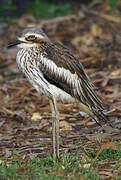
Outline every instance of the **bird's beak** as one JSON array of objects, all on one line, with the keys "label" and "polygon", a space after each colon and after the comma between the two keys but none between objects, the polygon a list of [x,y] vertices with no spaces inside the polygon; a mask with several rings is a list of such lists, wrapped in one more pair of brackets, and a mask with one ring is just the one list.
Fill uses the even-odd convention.
[{"label": "bird's beak", "polygon": [[7,49],[11,48],[21,43],[21,41],[17,40],[16,41],[7,45]]},{"label": "bird's beak", "polygon": [[7,45],[7,49],[11,48],[18,45],[19,44],[23,42],[25,42],[23,38],[18,38],[16,41]]}]

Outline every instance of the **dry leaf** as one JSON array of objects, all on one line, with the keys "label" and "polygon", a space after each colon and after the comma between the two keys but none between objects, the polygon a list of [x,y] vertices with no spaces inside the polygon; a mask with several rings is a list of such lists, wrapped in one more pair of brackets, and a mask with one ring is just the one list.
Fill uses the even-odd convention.
[{"label": "dry leaf", "polygon": [[91,27],[91,34],[95,37],[101,36],[102,34],[102,28],[98,25],[97,24],[93,24]]},{"label": "dry leaf", "polygon": [[114,177],[113,173],[107,170],[103,171],[105,170],[101,171],[103,170],[99,171],[100,176],[105,179],[107,178],[105,177],[110,178],[114,178]]},{"label": "dry leaf", "polygon": [[64,121],[60,121],[60,127],[61,131],[71,131],[72,129],[72,127],[68,122]]},{"label": "dry leaf", "polygon": [[40,113],[36,112],[34,113],[33,114],[31,118],[31,121],[38,121],[42,119],[42,115],[41,117]]}]

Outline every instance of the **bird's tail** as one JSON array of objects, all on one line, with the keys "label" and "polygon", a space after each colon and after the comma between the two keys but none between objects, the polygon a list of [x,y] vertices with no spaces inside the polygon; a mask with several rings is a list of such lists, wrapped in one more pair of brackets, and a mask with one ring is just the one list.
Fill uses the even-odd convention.
[{"label": "bird's tail", "polygon": [[82,99],[85,104],[84,107],[87,107],[85,108],[85,112],[87,112],[98,124],[102,126],[107,124],[108,125],[110,121],[109,120],[109,119],[105,113],[104,114],[104,109],[103,104],[99,97],[98,96],[95,92],[92,85],[88,79],[87,77],[86,81],[83,77],[81,80],[82,80],[81,83],[82,83],[81,90],[83,96],[81,96]]},{"label": "bird's tail", "polygon": [[79,107],[81,111],[85,112],[93,118],[91,119],[94,119],[96,123],[100,125],[101,126],[103,126],[107,124],[107,125],[111,126],[110,123],[108,116],[103,112],[103,109],[98,109],[90,108],[82,103],[79,102],[78,104],[78,108]]},{"label": "bird's tail", "polygon": [[105,125],[106,124],[112,127],[112,126],[108,117],[103,111],[104,110],[97,110],[99,111],[95,110],[96,111],[93,110],[94,117],[92,117],[96,122],[98,124],[101,126]]}]

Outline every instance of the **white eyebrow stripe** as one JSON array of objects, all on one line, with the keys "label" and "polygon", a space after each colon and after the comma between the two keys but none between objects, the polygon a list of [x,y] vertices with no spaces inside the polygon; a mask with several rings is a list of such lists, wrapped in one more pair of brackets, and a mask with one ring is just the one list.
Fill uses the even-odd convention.
[{"label": "white eyebrow stripe", "polygon": [[39,38],[44,39],[45,37],[43,35],[34,33],[34,32],[30,33],[25,34],[25,38],[26,37],[33,35]]}]

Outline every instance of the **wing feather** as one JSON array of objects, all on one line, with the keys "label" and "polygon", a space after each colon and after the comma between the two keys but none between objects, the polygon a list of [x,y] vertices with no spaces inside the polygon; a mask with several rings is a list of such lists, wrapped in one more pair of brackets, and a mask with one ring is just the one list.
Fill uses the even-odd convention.
[{"label": "wing feather", "polygon": [[67,48],[62,45],[58,43],[52,43],[47,46],[43,53],[42,57],[40,57],[40,69],[42,72],[45,78],[50,82],[63,90],[69,94],[73,97],[77,99],[82,103],[87,106],[97,115],[99,110],[101,115],[103,108],[102,102],[95,92],[91,83],[89,79],[85,73],[82,64],[73,55]]},{"label": "wing feather", "polygon": [[[75,93],[73,94],[73,91],[71,95],[72,95],[78,96],[79,100],[80,100],[86,105],[91,106],[89,107],[93,106],[96,108],[103,109],[103,106],[101,101],[97,95],[94,91],[89,79],[85,73],[82,65],[79,61],[79,60],[74,57],[73,55],[67,48],[60,44],[56,42],[47,47],[45,51],[45,56],[46,58],[51,60],[52,61],[56,64],[57,68],[63,68],[59,70],[60,75],[57,77],[60,79],[57,79],[61,85],[65,86],[65,84],[64,83],[67,83],[68,88],[73,88],[73,89]],[[77,76],[75,80],[76,80],[75,83],[73,81],[72,83],[73,79],[69,78],[69,74],[70,73]],[[55,76],[57,76],[57,71],[56,69]],[[64,81],[65,78],[68,81],[64,82]],[[67,72],[68,70],[70,72],[68,74]],[[61,80],[61,81],[58,80],[62,79]],[[64,89],[65,91],[67,90],[65,89]],[[52,72],[51,69],[50,71]],[[76,96],[75,98],[77,98]],[[51,67],[52,69],[52,66]]]}]

